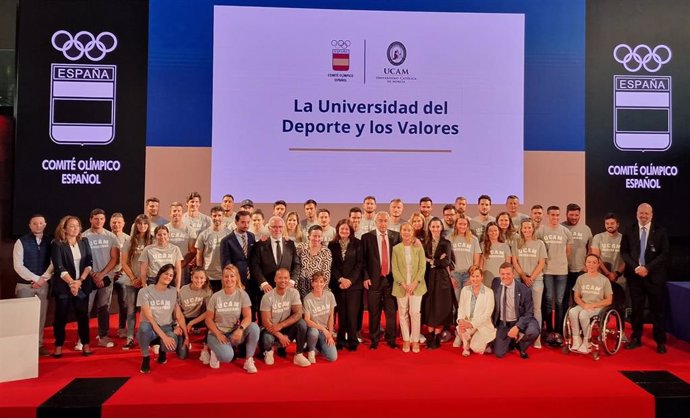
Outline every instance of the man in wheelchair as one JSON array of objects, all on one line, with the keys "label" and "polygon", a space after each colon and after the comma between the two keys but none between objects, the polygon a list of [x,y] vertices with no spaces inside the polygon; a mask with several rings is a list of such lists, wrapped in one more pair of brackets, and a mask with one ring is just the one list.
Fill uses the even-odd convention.
[{"label": "man in wheelchair", "polygon": [[574,293],[574,301],[576,305],[569,310],[568,314],[572,330],[572,344],[569,350],[587,354],[590,352],[590,344],[588,332],[590,325],[591,318],[599,314],[602,309],[612,304],[613,296],[612,287],[610,282],[607,277],[600,273],[599,269],[600,261],[599,255],[591,254],[587,254],[585,261],[586,273],[579,276],[573,289]]}]

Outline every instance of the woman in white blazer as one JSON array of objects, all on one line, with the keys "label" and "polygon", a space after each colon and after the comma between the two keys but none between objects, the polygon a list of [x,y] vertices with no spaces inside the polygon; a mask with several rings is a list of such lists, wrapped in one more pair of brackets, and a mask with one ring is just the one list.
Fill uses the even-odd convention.
[{"label": "woman in white blazer", "polygon": [[470,349],[476,353],[483,354],[486,349],[487,344],[495,339],[496,331],[492,321],[492,315],[494,308],[494,295],[491,289],[483,284],[483,272],[480,267],[473,265],[468,269],[469,277],[469,285],[464,287],[461,292],[458,309],[457,330],[461,338],[463,351],[462,355],[466,357],[470,355]]}]

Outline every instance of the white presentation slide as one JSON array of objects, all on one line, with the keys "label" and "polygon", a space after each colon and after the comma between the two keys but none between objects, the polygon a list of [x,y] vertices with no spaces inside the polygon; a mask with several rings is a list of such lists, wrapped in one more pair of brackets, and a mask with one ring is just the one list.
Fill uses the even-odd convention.
[{"label": "white presentation slide", "polygon": [[428,195],[437,203],[451,202],[461,194],[473,203],[480,194],[488,194],[498,201],[511,194],[523,196],[524,14],[512,14],[365,11],[214,6],[212,137],[212,201],[220,201],[224,193],[265,203],[280,199],[290,202],[302,202],[311,198],[324,203],[354,203],[371,194],[383,202],[397,197],[410,204]]}]

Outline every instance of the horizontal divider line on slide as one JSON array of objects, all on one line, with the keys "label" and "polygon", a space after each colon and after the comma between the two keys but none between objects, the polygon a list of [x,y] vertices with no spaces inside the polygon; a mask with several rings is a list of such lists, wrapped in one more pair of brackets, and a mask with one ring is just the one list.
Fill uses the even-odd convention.
[{"label": "horizontal divider line on slide", "polygon": [[289,151],[304,152],[316,151],[323,152],[379,152],[402,153],[452,153],[452,150],[448,149],[398,149],[376,148],[368,149],[370,148],[288,148]]}]

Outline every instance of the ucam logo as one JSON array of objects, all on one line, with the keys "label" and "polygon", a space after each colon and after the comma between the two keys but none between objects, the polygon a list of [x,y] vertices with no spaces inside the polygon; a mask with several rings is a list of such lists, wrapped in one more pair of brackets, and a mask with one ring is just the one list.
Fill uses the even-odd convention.
[{"label": "ucam logo", "polygon": [[[51,68],[50,129],[49,135],[54,143],[69,145],[106,145],[113,141],[115,131],[116,65],[91,64],[52,63]],[[118,47],[118,39],[113,33],[105,31],[95,35],[87,31],[79,31],[75,35],[65,30],[58,30],[51,36],[51,43],[55,50],[62,53],[63,57],[72,62],[86,59],[94,63],[101,61]]]}]

